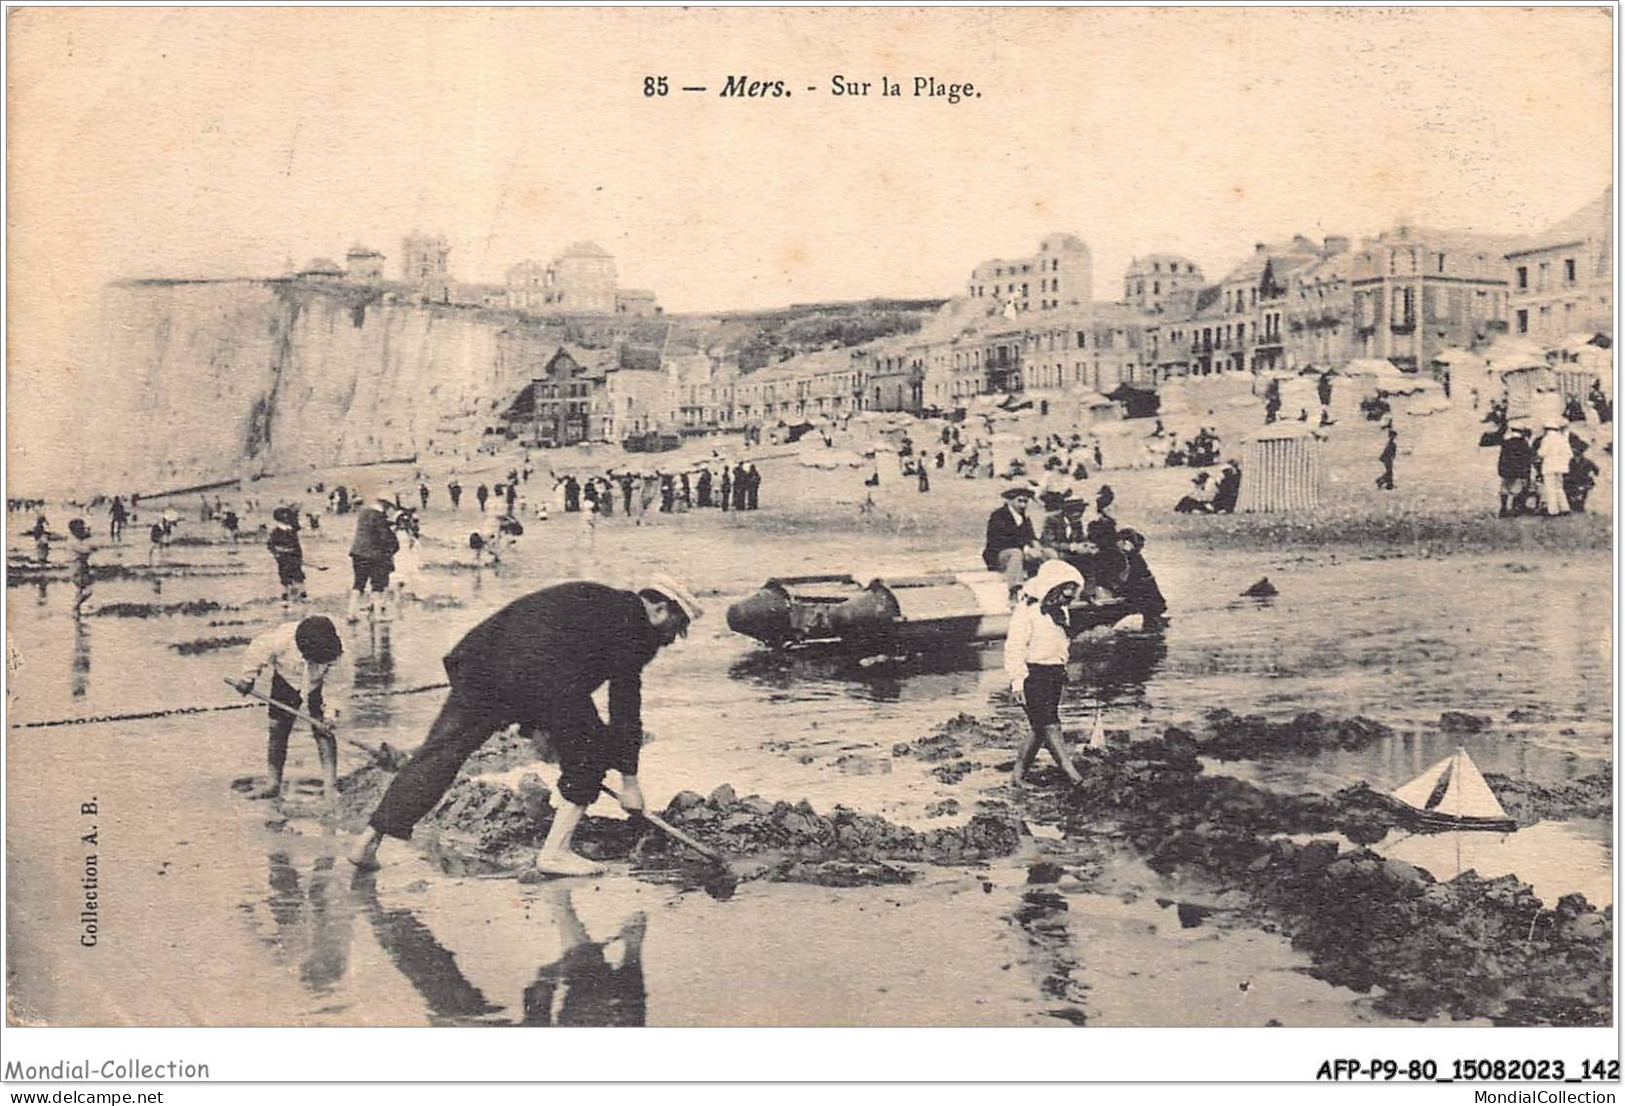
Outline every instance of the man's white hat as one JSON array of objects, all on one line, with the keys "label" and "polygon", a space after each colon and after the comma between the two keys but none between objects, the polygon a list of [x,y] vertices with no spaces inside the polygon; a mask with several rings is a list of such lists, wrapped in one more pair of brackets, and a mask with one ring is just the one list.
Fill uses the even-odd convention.
[{"label": "man's white hat", "polygon": [[686,588],[668,575],[656,575],[645,585],[646,589],[657,592],[669,599],[681,609],[691,624],[696,621],[703,615],[703,609],[694,595]]}]

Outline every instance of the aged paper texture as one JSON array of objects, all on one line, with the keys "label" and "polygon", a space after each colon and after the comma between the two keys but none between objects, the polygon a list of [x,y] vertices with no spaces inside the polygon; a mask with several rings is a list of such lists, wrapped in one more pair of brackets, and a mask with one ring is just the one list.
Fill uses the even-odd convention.
[{"label": "aged paper texture", "polygon": [[8,10],[6,1012],[12,1026],[1604,1026],[1612,1024],[1613,23],[1609,9],[22,9]]}]

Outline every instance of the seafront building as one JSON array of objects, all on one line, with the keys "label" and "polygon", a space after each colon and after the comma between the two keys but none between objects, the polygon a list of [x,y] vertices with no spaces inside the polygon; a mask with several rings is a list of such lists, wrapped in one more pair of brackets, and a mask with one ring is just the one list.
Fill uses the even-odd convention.
[{"label": "seafront building", "polygon": [[[948,301],[914,332],[793,355],[754,371],[742,371],[732,353],[648,346],[601,349],[561,344],[502,414],[509,433],[543,445],[625,440],[654,432],[694,434],[742,426],[842,419],[863,411],[931,413],[970,407],[979,397],[1018,394],[1049,410],[1133,403],[1169,380],[1190,376],[1314,372],[1364,358],[1384,359],[1406,372],[1429,372],[1442,352],[1482,348],[1507,332],[1549,345],[1612,330],[1612,190],[1542,234],[1523,240],[1399,224],[1357,244],[1342,235],[1263,242],[1211,284],[1195,260],[1170,252],[1147,253],[1130,259],[1115,302],[1093,299],[1091,250],[1071,232],[1047,235],[1031,255],[986,260],[973,268],[964,295]],[[520,261],[483,304],[523,314],[652,318],[662,313],[653,292],[619,288],[614,257],[592,242],[576,242],[548,263]],[[445,303],[451,284],[445,238],[414,234],[403,242],[402,282],[421,299]],[[344,268],[320,257],[295,274],[301,282],[381,284],[384,255],[357,244],[346,255]]]},{"label": "seafront building", "polygon": [[1509,288],[1508,322],[1512,333],[1542,343],[1555,344],[1577,334],[1611,333],[1613,313],[1613,190],[1610,186],[1596,200],[1531,240],[1514,246],[1505,256],[1512,271]]}]

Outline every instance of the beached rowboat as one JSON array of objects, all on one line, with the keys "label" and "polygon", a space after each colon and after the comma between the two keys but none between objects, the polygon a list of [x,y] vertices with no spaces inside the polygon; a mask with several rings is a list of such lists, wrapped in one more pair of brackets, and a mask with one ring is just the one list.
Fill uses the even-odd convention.
[{"label": "beached rowboat", "polygon": [[[875,579],[866,584],[847,574],[773,578],[755,593],[729,607],[727,614],[729,628],[777,649],[829,648],[870,653],[912,653],[950,645],[1002,639],[1008,630],[1010,611],[1008,584],[1002,575],[982,570]],[[1113,625],[1130,613],[1121,601],[1109,599],[1073,604],[1073,624],[1077,631]]]}]

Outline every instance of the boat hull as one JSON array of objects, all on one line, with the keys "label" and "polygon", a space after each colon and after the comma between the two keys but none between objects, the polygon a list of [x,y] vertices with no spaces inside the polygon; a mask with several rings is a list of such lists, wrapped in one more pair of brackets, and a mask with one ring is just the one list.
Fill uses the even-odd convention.
[{"label": "boat hull", "polygon": [[[770,579],[759,591],[729,607],[726,618],[731,629],[777,649],[795,650],[819,648],[868,654],[925,652],[936,648],[1004,639],[1008,630],[1010,615],[1007,583],[1002,575],[987,571],[876,579],[866,585],[849,575],[829,575]],[[1077,633],[1114,624],[1130,612],[1122,602],[1076,603],[1071,610]]]},{"label": "boat hull", "polygon": [[1494,817],[1463,815],[1452,815],[1419,809],[1385,794],[1382,800],[1404,825],[1417,832],[1476,831],[1507,833],[1516,831],[1519,827],[1515,819],[1508,817]]}]

